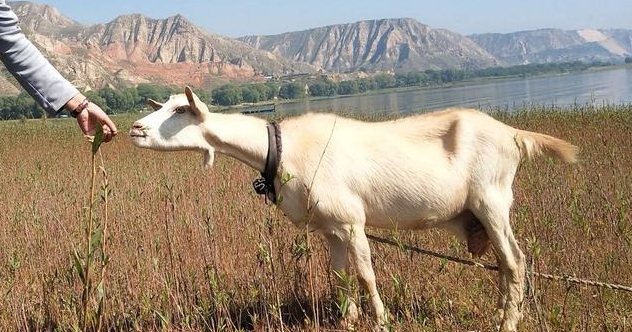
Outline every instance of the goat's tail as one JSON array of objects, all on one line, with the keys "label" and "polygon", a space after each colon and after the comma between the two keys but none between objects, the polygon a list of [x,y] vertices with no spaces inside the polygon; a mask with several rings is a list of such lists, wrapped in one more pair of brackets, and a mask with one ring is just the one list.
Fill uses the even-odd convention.
[{"label": "goat's tail", "polygon": [[532,158],[541,155],[547,155],[568,163],[573,163],[577,161],[578,147],[558,138],[551,136],[534,132],[518,130],[515,136],[515,141],[519,148],[523,157]]}]

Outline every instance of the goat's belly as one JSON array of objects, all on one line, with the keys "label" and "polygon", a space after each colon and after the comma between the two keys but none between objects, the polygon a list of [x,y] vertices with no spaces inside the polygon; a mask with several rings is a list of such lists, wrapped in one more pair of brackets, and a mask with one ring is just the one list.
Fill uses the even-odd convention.
[{"label": "goat's belly", "polygon": [[379,228],[389,229],[412,230],[428,229],[431,228],[442,227],[444,223],[451,219],[447,217],[434,217],[421,217],[417,219],[390,219],[385,218],[375,219],[367,219],[366,226],[370,227]]},{"label": "goat's belly", "polygon": [[365,211],[366,225],[372,227],[394,229],[424,229],[437,227],[441,227],[446,221],[450,220],[456,215],[463,211],[465,207],[465,197],[455,193],[450,199],[424,200],[426,201],[400,199],[391,202],[391,204],[380,204],[366,205],[371,207]]}]

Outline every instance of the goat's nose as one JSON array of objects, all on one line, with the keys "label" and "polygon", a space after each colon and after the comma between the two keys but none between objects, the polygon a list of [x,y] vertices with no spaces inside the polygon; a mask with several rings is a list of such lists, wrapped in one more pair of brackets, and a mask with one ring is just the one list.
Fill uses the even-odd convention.
[{"label": "goat's nose", "polygon": [[138,121],[137,121],[133,123],[132,128],[137,129],[142,129],[144,126]]}]

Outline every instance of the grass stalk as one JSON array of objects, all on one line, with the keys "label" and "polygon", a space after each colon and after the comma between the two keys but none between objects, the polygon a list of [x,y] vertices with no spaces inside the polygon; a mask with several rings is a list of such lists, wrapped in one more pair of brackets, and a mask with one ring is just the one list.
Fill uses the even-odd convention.
[{"label": "grass stalk", "polygon": [[[89,138],[92,142],[91,166],[88,213],[85,231],[85,248],[83,260],[80,258],[77,250],[74,250],[74,265],[79,275],[82,282],[82,286],[80,320],[79,328],[83,331],[87,331],[91,326],[94,331],[100,331],[103,326],[103,318],[105,314],[105,272],[108,261],[105,247],[107,232],[108,209],[107,204],[110,191],[107,180],[107,173],[104,166],[102,155],[100,153],[101,161],[101,165],[99,166],[105,179],[102,185],[103,194],[101,198],[104,203],[105,216],[102,222],[97,222],[95,214],[95,208],[96,204],[95,195],[97,168],[96,156],[103,141],[103,133],[100,127],[95,136]],[[96,297],[97,309],[94,315],[96,319],[96,325],[92,324],[90,318],[91,317],[90,308],[91,297],[95,290],[97,291]],[[92,271],[97,268],[95,255],[98,251],[100,254],[100,271],[97,272],[99,277],[96,288],[93,287],[95,281],[93,276],[96,272]]]},{"label": "grass stalk", "polygon": [[83,287],[81,300],[82,306],[82,318],[80,327],[82,331],[86,331],[88,324],[88,313],[89,297],[92,287],[92,280],[91,273],[93,262],[92,257],[92,250],[93,242],[92,244],[94,221],[94,194],[96,178],[96,171],[95,154],[92,152],[91,159],[91,177],[89,197],[88,219],[87,226],[85,233],[85,241],[86,245],[85,250],[85,256],[83,273],[84,277]]},{"label": "grass stalk", "polygon": [[103,179],[101,190],[102,190],[103,211],[102,234],[101,251],[102,264],[100,274],[100,280],[98,289],[99,293],[98,319],[98,323],[96,331],[101,331],[103,327],[103,319],[105,315],[107,302],[105,282],[106,284],[106,269],[109,262],[109,258],[107,249],[108,229],[108,207],[109,197],[111,193],[108,180],[107,171],[104,166],[103,155],[99,149],[99,154],[101,162],[101,165],[100,169],[102,173]]}]

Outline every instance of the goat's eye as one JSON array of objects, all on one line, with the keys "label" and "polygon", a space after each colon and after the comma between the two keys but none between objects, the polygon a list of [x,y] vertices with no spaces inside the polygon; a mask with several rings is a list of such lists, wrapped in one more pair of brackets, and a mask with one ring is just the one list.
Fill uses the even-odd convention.
[{"label": "goat's eye", "polygon": [[186,109],[186,107],[182,106],[178,106],[180,107],[176,107],[174,111],[175,111],[175,112],[180,114],[185,113]]}]

